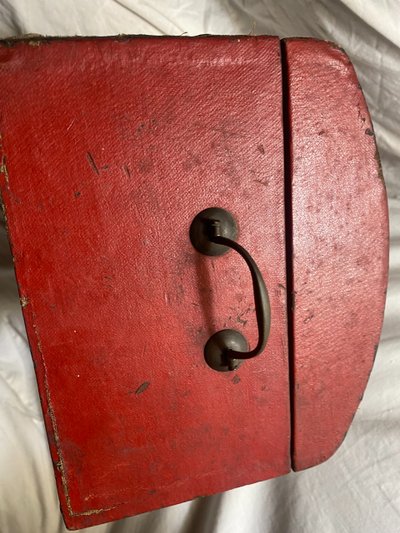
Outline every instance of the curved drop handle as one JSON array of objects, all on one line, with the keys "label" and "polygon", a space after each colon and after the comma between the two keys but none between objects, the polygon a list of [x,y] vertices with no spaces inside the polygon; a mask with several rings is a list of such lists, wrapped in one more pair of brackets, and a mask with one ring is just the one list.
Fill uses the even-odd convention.
[{"label": "curved drop handle", "polygon": [[220,222],[216,220],[212,225],[214,234],[210,238],[212,242],[232,248],[242,256],[249,268],[252,277],[255,307],[259,336],[257,344],[255,348],[246,352],[240,352],[230,349],[227,354],[230,358],[249,359],[258,355],[264,350],[267,342],[270,330],[270,305],[268,293],[263,278],[257,265],[249,253],[239,244],[235,241],[221,235]]},{"label": "curved drop handle", "polygon": [[257,265],[249,253],[239,244],[235,240],[237,233],[236,224],[231,214],[221,208],[209,208],[198,214],[191,225],[190,235],[192,243],[197,250],[207,255],[221,255],[225,253],[231,248],[241,255],[249,268],[252,277],[255,307],[258,330],[258,341],[255,347],[249,350],[247,340],[237,331],[228,329],[217,332],[210,338],[205,347],[205,357],[208,364],[213,368],[220,371],[234,370],[239,366],[240,361],[252,358],[262,353],[266,345],[269,336],[271,319],[271,313],[268,293],[263,278]]}]

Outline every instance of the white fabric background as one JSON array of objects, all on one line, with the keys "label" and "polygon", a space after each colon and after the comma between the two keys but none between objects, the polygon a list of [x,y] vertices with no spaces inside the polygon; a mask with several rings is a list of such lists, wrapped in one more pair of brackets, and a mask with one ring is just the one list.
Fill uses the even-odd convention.
[{"label": "white fabric background", "polygon": [[[30,33],[50,35],[172,34],[273,34],[281,36],[311,36],[335,41],[347,51],[354,63],[373,118],[389,195],[391,223],[391,250],[390,279],[384,326],[377,358],[365,395],[345,442],[335,456],[326,463],[307,471],[260,483],[102,526],[91,528],[91,532],[134,533],[377,533],[398,533],[400,529],[400,183],[400,0],[369,1],[365,0],[320,1],[304,0],[173,0],[0,0],[0,37]],[[55,485],[30,354],[27,344],[5,232],[1,227],[0,243],[0,532],[5,533],[53,533],[65,531],[59,511]]]}]

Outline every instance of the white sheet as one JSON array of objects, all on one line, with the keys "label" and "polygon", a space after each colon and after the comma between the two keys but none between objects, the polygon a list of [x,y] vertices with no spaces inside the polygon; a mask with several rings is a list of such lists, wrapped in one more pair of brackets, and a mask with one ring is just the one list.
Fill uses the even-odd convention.
[{"label": "white sheet", "polygon": [[[396,533],[400,531],[400,273],[400,104],[400,4],[398,0],[368,2],[364,0],[322,1],[300,0],[186,0],[163,2],[159,0],[0,0],[0,37],[33,33],[52,35],[102,35],[122,33],[165,34],[196,34],[263,33],[283,36],[310,36],[333,40],[346,49],[354,63],[372,114],[390,198],[391,238],[390,279],[384,327],[377,358],[366,393],[345,442],[335,456],[324,464],[310,470],[238,489],[219,495],[190,502],[108,525],[91,528],[91,532],[180,533],[299,533],[331,532]],[[0,529],[3,533],[52,533],[65,531],[58,507],[58,502],[32,365],[19,305],[14,277],[3,228],[0,237]]]}]

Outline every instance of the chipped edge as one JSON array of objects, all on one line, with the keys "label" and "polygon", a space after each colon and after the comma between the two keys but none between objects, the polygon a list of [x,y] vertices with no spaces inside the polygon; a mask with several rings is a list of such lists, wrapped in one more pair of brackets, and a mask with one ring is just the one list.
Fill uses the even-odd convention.
[{"label": "chipped edge", "polygon": [[9,175],[6,163],[6,157],[3,151],[3,142],[2,135],[0,132],[0,150],[1,154],[0,171],[4,176],[7,191],[8,190],[10,189],[9,184]]},{"label": "chipped edge", "polygon": [[[43,371],[42,376],[37,375],[37,380],[42,382],[44,387],[47,406],[47,412],[51,422],[52,430],[54,437],[54,443],[58,460],[55,465],[60,475],[62,488],[64,493],[67,510],[71,518],[72,517],[87,516],[100,514],[104,512],[112,510],[123,504],[119,504],[107,508],[95,509],[90,509],[86,511],[78,512],[73,512],[68,486],[66,472],[57,425],[48,384],[47,373],[47,369],[44,358],[38,328],[35,322],[36,316],[30,304],[30,325],[33,329],[36,340],[36,347],[39,354]],[[6,161],[6,157],[3,151],[3,142],[2,133],[0,133],[0,150],[1,154],[0,167],[0,173],[4,174],[5,189],[8,193],[10,191],[9,182],[9,176]],[[0,193],[0,202],[6,224],[6,227],[11,249],[13,252],[13,244],[9,230],[5,204],[4,199]],[[28,296],[20,293],[20,304],[26,314],[26,308],[31,302]],[[45,406],[42,405],[43,416],[46,417],[45,410]],[[20,287],[17,278],[17,285],[20,292]],[[14,264],[14,254],[12,252]]]},{"label": "chipped edge", "polygon": [[20,299],[20,303],[22,308],[26,307],[29,303],[29,298],[26,296],[21,296]]},{"label": "chipped edge", "polygon": [[[100,513],[114,509],[118,505],[107,508],[97,509],[91,509],[78,513],[74,512],[72,508],[69,493],[60,440],[48,385],[47,372],[47,368],[44,360],[41,342],[37,326],[35,323],[35,315],[30,305],[31,309],[30,317],[33,331],[36,338],[36,346],[41,360],[43,371],[43,383],[45,391],[48,413],[51,423],[53,432],[56,451],[58,459],[56,467],[60,474],[62,487],[64,492],[67,509],[71,517],[88,516]],[[9,175],[6,163],[6,157],[3,151],[2,135],[0,132],[0,149],[1,153],[0,172],[4,175],[5,189],[9,192]],[[4,199],[2,199],[1,206],[7,227],[7,231],[9,238],[11,249],[13,249],[12,240],[10,236]],[[31,303],[28,295],[20,294],[20,304],[23,309]]]},{"label": "chipped edge", "polygon": [[88,516],[102,513],[116,508],[118,505],[107,508],[95,509],[90,509],[86,511],[78,512],[74,512],[72,508],[67,481],[66,470],[64,464],[64,460],[61,448],[61,443],[58,431],[56,419],[51,399],[47,376],[47,368],[44,359],[42,346],[37,325],[35,322],[35,315],[33,310],[31,314],[33,332],[36,338],[36,346],[41,359],[43,371],[43,382],[46,395],[47,407],[48,414],[51,421],[56,449],[57,450],[58,460],[56,464],[56,467],[60,474],[61,480],[66,502],[67,509],[71,517]]}]

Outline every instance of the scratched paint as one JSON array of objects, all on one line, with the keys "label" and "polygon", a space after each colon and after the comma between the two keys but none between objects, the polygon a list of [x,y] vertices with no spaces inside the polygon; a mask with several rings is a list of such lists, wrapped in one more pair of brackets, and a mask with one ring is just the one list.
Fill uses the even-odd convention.
[{"label": "scratched paint", "polygon": [[373,364],[382,324],[388,268],[388,224],[386,195],[371,121],[365,101],[353,68],[344,51],[329,43],[290,39],[285,41],[290,109],[289,123],[291,143],[292,171],[291,179],[293,242],[293,324],[294,348],[292,365],[293,377],[293,468],[299,470],[313,466],[329,458],[343,441],[363,393]]},{"label": "scratched paint", "polygon": [[[240,243],[252,253],[271,288],[285,283],[283,173],[279,39],[266,37],[223,38],[139,38],[47,39],[32,47],[27,41],[1,44],[0,128],[9,184],[4,173],[0,175],[21,298],[30,296],[23,309],[41,397],[62,511],[68,528],[86,527],[188,500],[200,494],[211,494],[290,471],[286,317],[286,292],[270,290],[274,317],[266,355],[244,363],[236,373],[224,376],[206,366],[203,350],[210,334],[225,326],[241,330],[253,345],[258,337],[251,278],[241,258],[232,253],[218,259],[199,257],[187,236],[192,219],[200,210],[217,204],[230,210],[238,220]],[[263,383],[272,383],[263,393],[265,404],[257,399]],[[163,92],[148,89],[163,86]]]}]

